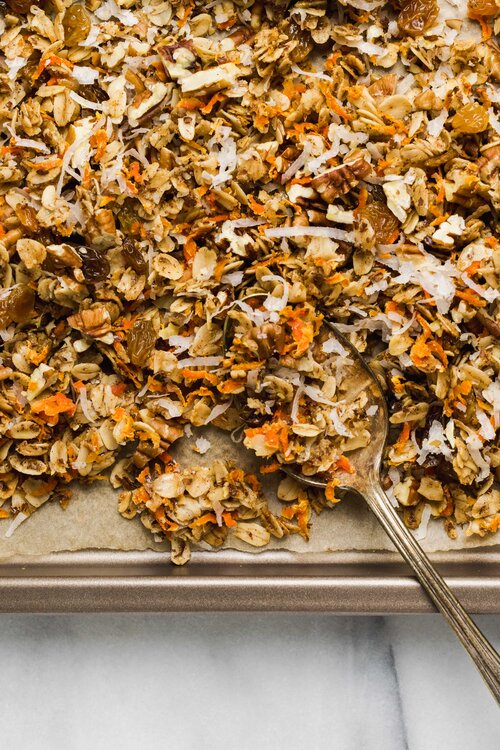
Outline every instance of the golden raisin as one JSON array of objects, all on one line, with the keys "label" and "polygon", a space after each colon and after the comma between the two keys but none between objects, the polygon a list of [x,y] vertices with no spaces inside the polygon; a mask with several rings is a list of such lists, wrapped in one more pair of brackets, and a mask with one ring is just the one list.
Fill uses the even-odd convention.
[{"label": "golden raisin", "polygon": [[476,102],[468,103],[456,113],[452,120],[452,127],[457,131],[461,133],[468,134],[479,133],[485,131],[489,125],[489,119],[487,110],[482,106]]},{"label": "golden raisin", "polygon": [[14,208],[19,221],[25,230],[32,233],[38,232],[41,229],[36,215],[36,212],[32,206],[20,204]]},{"label": "golden raisin", "polygon": [[87,38],[91,28],[91,23],[89,15],[82,5],[77,4],[69,7],[66,11],[63,19],[64,39],[66,47],[71,47],[75,46]]},{"label": "golden raisin", "polygon": [[143,366],[146,362],[154,347],[157,336],[153,325],[150,320],[138,320],[132,326],[128,332],[127,337],[127,349],[130,360],[135,366]]},{"label": "golden raisin", "polygon": [[494,17],[500,13],[500,4],[497,4],[497,0],[468,0],[468,13],[470,17]]},{"label": "golden raisin", "polygon": [[398,28],[409,36],[414,37],[420,36],[432,26],[437,18],[439,11],[437,0],[403,0],[397,20]]},{"label": "golden raisin", "polygon": [[30,287],[24,284],[18,284],[0,293],[0,329],[4,329],[12,323],[23,323],[30,319],[34,309],[35,299],[35,293]]},{"label": "golden raisin", "polygon": [[375,200],[365,206],[361,212],[360,217],[368,221],[375,234],[374,241],[379,244],[387,244],[396,240],[399,227],[399,222],[383,201]]},{"label": "golden raisin", "polygon": [[292,41],[296,42],[296,46],[290,51],[290,59],[295,63],[301,62],[308,56],[311,51],[313,46],[311,38],[309,34],[301,29],[292,19],[289,24],[289,35]]}]

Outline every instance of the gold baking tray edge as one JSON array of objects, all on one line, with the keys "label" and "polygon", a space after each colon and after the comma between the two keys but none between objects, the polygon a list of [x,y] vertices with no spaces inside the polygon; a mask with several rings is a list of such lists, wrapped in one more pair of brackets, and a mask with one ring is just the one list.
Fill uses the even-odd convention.
[{"label": "gold baking tray edge", "polygon": [[[41,557],[16,557],[0,563],[0,612],[66,613],[75,612],[148,612],[235,611],[331,612],[339,614],[416,613],[434,612],[434,608],[397,554],[389,552],[337,552],[306,554],[272,550],[253,556],[233,550],[195,553],[191,562],[185,567],[172,566],[166,553],[86,550],[53,554]],[[468,610],[473,613],[500,613],[500,547],[434,553],[431,557]]]}]

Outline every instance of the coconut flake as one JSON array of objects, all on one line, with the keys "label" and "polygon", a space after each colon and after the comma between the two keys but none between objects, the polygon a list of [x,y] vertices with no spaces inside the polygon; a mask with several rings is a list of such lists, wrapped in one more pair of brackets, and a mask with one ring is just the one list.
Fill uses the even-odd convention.
[{"label": "coconut flake", "polygon": [[[231,136],[231,127],[222,126],[217,131],[215,135],[208,141],[207,145],[212,154],[216,153],[219,164],[219,169],[218,174],[214,176],[205,171],[201,174],[205,179],[209,179],[213,187],[223,184],[229,180],[237,166],[237,155],[236,142]],[[213,147],[217,147],[215,151]]]},{"label": "coconut flake", "polygon": [[474,481],[481,482],[489,476],[490,472],[490,457],[484,458],[481,450],[483,446],[480,438],[475,434],[473,435],[469,435],[466,440],[467,448],[472,458],[480,470],[480,472]]},{"label": "coconut flake", "polygon": [[79,395],[79,402],[83,413],[88,422],[93,423],[95,422],[96,414],[88,398],[87,392],[87,388],[85,386],[80,388]]},{"label": "coconut flake", "polygon": [[19,512],[12,521],[8,527],[5,533],[5,538],[10,538],[21,523],[23,523],[30,516],[22,512]]},{"label": "coconut flake", "polygon": [[182,414],[182,409],[178,402],[176,402],[169,398],[162,396],[159,398],[155,399],[155,404],[165,409],[168,413],[170,418],[174,419],[180,417]]},{"label": "coconut flake", "polygon": [[295,159],[281,176],[281,183],[284,184],[290,179],[306,164],[311,153],[311,144],[307,141],[305,141],[303,149],[300,155]]},{"label": "coconut flake", "polygon": [[270,238],[309,237],[322,237],[331,238],[337,240],[341,240],[352,243],[354,242],[354,233],[339,229],[335,227],[321,226],[293,226],[291,227],[279,227],[269,228],[264,231],[265,236]]},{"label": "coconut flake", "polygon": [[211,442],[207,439],[203,437],[200,437],[195,440],[195,448],[197,453],[203,455],[209,451],[211,447]]},{"label": "coconut flake", "polygon": [[19,147],[31,149],[35,150],[40,151],[45,154],[49,153],[49,149],[43,142],[30,139],[22,138],[16,136],[12,136],[12,145]]},{"label": "coconut flake", "polygon": [[301,397],[304,392],[303,379],[301,376],[300,381],[301,381],[295,392],[291,407],[290,416],[293,424],[296,424],[298,415],[299,403]]},{"label": "coconut flake", "polygon": [[447,120],[449,112],[444,108],[439,115],[429,121],[427,125],[427,130],[428,134],[434,137],[438,137],[440,135]]},{"label": "coconut flake", "polygon": [[395,466],[391,466],[388,471],[388,476],[392,483],[392,486],[386,489],[386,493],[391,503],[394,507],[398,507],[399,503],[396,497],[394,492],[394,488],[401,482],[401,477],[398,470]]},{"label": "coconut flake", "polygon": [[440,455],[444,456],[448,460],[451,458],[452,454],[451,450],[448,444],[447,437],[444,431],[443,427],[439,421],[434,420],[430,426],[427,438],[424,439],[417,458],[417,463],[423,464],[429,454]]},{"label": "coconut flake", "polygon": [[89,140],[91,135],[105,123],[105,118],[101,117],[93,126],[91,123],[94,118],[88,117],[74,124],[76,135],[75,141],[67,148],[62,159],[61,171],[57,185],[57,195],[61,195],[65,175],[69,170],[70,164],[76,168],[86,164],[89,158],[90,150]]},{"label": "coconut flake", "polygon": [[317,169],[324,163],[338,155],[339,151],[338,146],[331,146],[333,147],[318,156],[312,159],[307,162],[307,166],[308,170],[312,173],[316,173]]},{"label": "coconut flake", "polygon": [[420,286],[433,298],[440,313],[445,314],[449,311],[455,295],[455,286],[453,279],[457,272],[453,264],[449,260],[443,264],[435,257],[427,253],[422,253],[418,260],[402,260],[395,256],[389,259],[379,258],[379,262],[400,273],[392,280],[396,283],[403,284],[413,283]]},{"label": "coconut flake", "polygon": [[235,287],[240,285],[243,279],[244,275],[244,271],[236,271],[223,275],[221,278],[221,282]]},{"label": "coconut flake", "polygon": [[4,62],[8,69],[8,78],[11,80],[15,80],[20,69],[21,69],[27,64],[28,60],[26,58],[19,56],[9,59],[4,57]]},{"label": "coconut flake", "polygon": [[194,340],[194,335],[189,336],[173,335],[168,338],[168,344],[174,348],[174,353],[178,354],[188,350]]},{"label": "coconut flake", "polygon": [[480,428],[479,433],[486,441],[493,440],[495,437],[496,433],[488,417],[482,409],[478,408],[476,412],[477,418],[480,424]]},{"label": "coconut flake", "polygon": [[424,507],[421,518],[421,522],[418,528],[419,529],[411,530],[414,537],[418,542],[426,538],[428,529],[429,522],[432,514],[431,506],[427,504]]},{"label": "coconut flake", "polygon": [[316,78],[330,82],[331,82],[331,77],[323,73],[319,72],[314,72],[306,71],[302,69],[296,65],[291,65],[291,69],[294,73],[308,77]]},{"label": "coconut flake", "polygon": [[333,353],[338,354],[342,356],[348,356],[348,352],[342,344],[337,339],[332,337],[326,340],[322,345],[322,351],[328,354]]},{"label": "coconut flake", "polygon": [[99,49],[97,42],[98,37],[100,32],[100,29],[98,25],[92,25],[88,35],[87,35],[86,39],[79,43],[79,46],[86,47],[93,47]]},{"label": "coconut flake", "polygon": [[180,359],[177,363],[178,367],[196,367],[200,366],[207,367],[216,366],[221,363],[224,357],[218,356],[199,356],[201,357],[196,357]]},{"label": "coconut flake", "polygon": [[290,368],[284,367],[279,367],[274,371],[277,376],[298,387],[299,386],[303,385],[303,378],[297,371]]},{"label": "coconut flake", "polygon": [[97,70],[93,68],[86,66],[78,66],[76,65],[72,68],[71,73],[75,80],[82,85],[91,85],[99,78],[99,74]]},{"label": "coconut flake", "polygon": [[491,303],[495,301],[499,297],[500,293],[499,291],[491,287],[484,287],[474,282],[466,273],[462,273],[460,277],[464,283],[468,287],[481,297]]},{"label": "coconut flake", "polygon": [[491,384],[482,391],[482,395],[485,400],[493,406],[493,413],[495,428],[500,427],[500,381],[489,383]]},{"label": "coconut flake", "polygon": [[308,385],[304,387],[304,393],[313,401],[324,405],[336,407],[337,404],[324,396],[320,389],[314,386]]},{"label": "coconut flake", "polygon": [[270,274],[262,277],[262,281],[276,281],[282,284],[283,288],[283,293],[281,297],[276,297],[272,295],[267,296],[263,303],[264,308],[269,311],[277,313],[286,307],[288,303],[289,292],[288,289],[288,284],[283,277],[275,274]]},{"label": "coconut flake", "polygon": [[86,109],[98,111],[104,111],[104,106],[100,103],[91,101],[85,98],[73,91],[70,91],[70,98],[81,106]]},{"label": "coconut flake", "polygon": [[367,55],[371,56],[375,56],[382,55],[386,54],[387,50],[381,46],[365,41],[361,41],[355,45],[360,52]]},{"label": "coconut flake", "polygon": [[500,134],[500,121],[494,110],[490,107],[488,110],[489,119],[489,123],[490,125],[497,134]]},{"label": "coconut flake", "polygon": [[215,405],[209,414],[204,424],[208,424],[224,413],[230,406],[232,402],[227,402],[223,404],[219,404]]},{"label": "coconut flake", "polygon": [[149,168],[151,165],[144,155],[141,154],[138,150],[134,148],[130,148],[123,153],[123,157],[131,156],[142,164],[145,168]]},{"label": "coconut flake", "polygon": [[346,427],[340,419],[337,406],[335,406],[329,411],[329,416],[333,426],[338,435],[346,437],[352,437],[352,434]]},{"label": "coconut flake", "polygon": [[95,15],[101,20],[106,21],[113,17],[117,19],[125,26],[133,26],[137,24],[138,20],[131,11],[122,8],[116,4],[115,0],[107,0],[95,11]]}]

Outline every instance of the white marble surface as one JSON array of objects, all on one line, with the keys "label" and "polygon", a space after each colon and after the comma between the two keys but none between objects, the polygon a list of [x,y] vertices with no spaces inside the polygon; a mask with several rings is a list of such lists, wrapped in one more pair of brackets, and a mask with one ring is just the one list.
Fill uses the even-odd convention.
[{"label": "white marble surface", "polygon": [[[499,750],[500,738],[497,708],[468,659],[439,616],[389,617],[342,617],[310,615],[198,615],[0,616],[2,663],[0,671],[1,750],[144,750],[164,748],[179,750],[373,750]],[[481,617],[477,620],[499,649],[500,645],[500,618]]]}]

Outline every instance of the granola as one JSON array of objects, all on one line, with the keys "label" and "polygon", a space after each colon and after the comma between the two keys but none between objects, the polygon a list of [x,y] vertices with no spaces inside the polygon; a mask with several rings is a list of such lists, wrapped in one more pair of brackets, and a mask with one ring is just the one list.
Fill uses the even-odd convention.
[{"label": "granola", "polygon": [[[186,563],[192,542],[219,547],[230,533],[256,547],[293,532],[307,537],[310,513],[335,504],[335,470],[348,464],[349,451],[369,442],[364,394],[349,388],[349,357],[324,338],[323,319],[331,319],[365,357],[381,381],[389,405],[391,429],[384,464],[386,490],[400,507],[407,526],[424,532],[430,517],[442,519],[451,538],[462,524],[470,535],[494,533],[500,524],[500,398],[499,211],[500,205],[500,51],[494,38],[500,29],[499,0],[390,0],[300,0],[296,2],[119,0],[51,0],[39,6],[22,0],[0,1],[0,518],[13,517],[8,534],[47,501],[69,502],[71,481],[95,482],[106,476],[122,491],[119,510],[126,518],[138,515],[151,531],[171,540],[173,562]],[[241,436],[245,446],[266,460],[264,475],[292,462],[331,480],[325,498],[284,477],[277,492],[284,508],[272,512],[257,478],[226,461],[183,469],[171,458],[170,447],[185,436],[201,455],[210,447],[192,430],[210,424]]]}]

